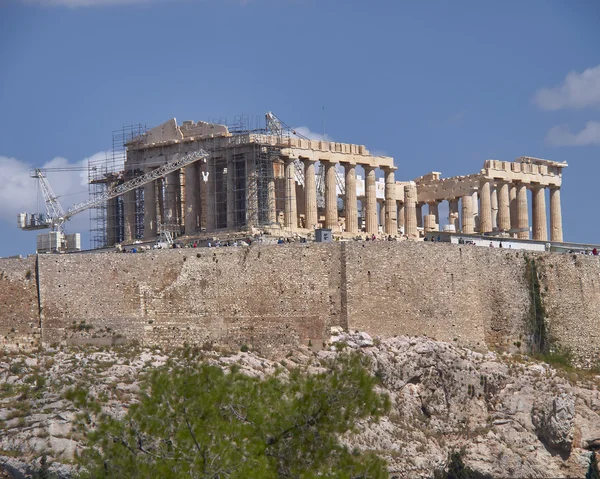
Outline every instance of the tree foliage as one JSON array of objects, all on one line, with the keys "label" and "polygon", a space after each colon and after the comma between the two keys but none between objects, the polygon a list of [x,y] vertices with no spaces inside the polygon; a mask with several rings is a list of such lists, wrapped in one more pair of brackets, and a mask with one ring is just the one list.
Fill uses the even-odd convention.
[{"label": "tree foliage", "polygon": [[358,419],[378,417],[389,408],[389,398],[375,391],[376,380],[361,363],[367,359],[356,354],[342,354],[324,364],[324,373],[310,374],[298,369],[261,379],[243,374],[236,366],[227,371],[189,358],[184,366],[171,364],[153,372],[143,386],[139,403],[133,406],[122,420],[102,414],[89,416],[95,425],[94,431],[87,433],[88,447],[81,457],[84,472],[81,477],[106,478],[249,478],[383,478],[388,477],[384,461],[371,452],[351,451],[340,442],[340,436],[354,428]]}]

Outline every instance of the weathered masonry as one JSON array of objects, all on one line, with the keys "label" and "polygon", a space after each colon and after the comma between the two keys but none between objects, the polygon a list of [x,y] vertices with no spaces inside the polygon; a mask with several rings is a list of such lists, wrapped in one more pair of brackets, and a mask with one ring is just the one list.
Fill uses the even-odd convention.
[{"label": "weathered masonry", "polygon": [[[372,156],[364,145],[305,139],[290,129],[239,129],[216,123],[185,121],[180,125],[173,119],[146,132],[138,130],[115,141],[123,147],[119,158],[124,161],[124,171],[107,171],[107,165],[91,164],[90,183],[94,194],[109,186],[152,171],[185,155],[203,150],[210,154],[207,158],[111,200],[94,215],[98,225],[93,236],[98,246],[138,240],[153,241],[163,231],[175,235],[197,236],[204,233],[223,233],[258,230],[274,233],[293,233],[306,234],[318,227],[330,228],[334,234],[353,236],[358,233],[400,235],[416,238],[424,232],[446,229],[467,234],[496,232],[524,239],[540,240],[563,241],[560,191],[565,163],[529,157],[519,157],[514,162],[486,160],[480,173],[441,179],[441,173],[431,172],[412,181],[396,181],[397,169],[391,156]],[[448,201],[448,218],[440,218],[439,204]],[[548,236],[546,194],[549,189],[550,231]],[[530,222],[528,205],[531,201],[532,217]],[[424,205],[429,210],[424,217]]]},{"label": "weathered masonry", "polygon": [[[362,145],[310,140],[287,136],[252,132],[230,133],[225,125],[200,122],[184,122],[180,127],[174,119],[135,138],[127,144],[127,158],[125,164],[125,177],[147,172],[181,155],[202,149],[211,153],[207,161],[196,163],[145,186],[142,194],[132,192],[124,199],[122,216],[124,224],[122,239],[118,237],[119,214],[108,215],[108,244],[140,238],[152,240],[163,227],[177,234],[193,235],[202,232],[237,231],[274,227],[279,230],[312,230],[319,224],[338,232],[358,233],[359,229],[359,199],[361,203],[361,215],[367,232],[377,233],[380,223],[387,234],[397,234],[397,201],[393,159],[385,156],[374,156]],[[383,183],[375,181],[378,167],[386,175]],[[343,199],[344,208],[341,218],[337,207],[340,195]],[[118,211],[119,203],[115,199],[108,207],[109,211]],[[365,179],[357,178],[356,167],[365,172]],[[317,163],[323,174],[317,175]]]},{"label": "weathered masonry", "polygon": [[[595,256],[543,253],[534,253],[456,245],[405,241],[401,242],[343,242],[328,244],[298,244],[241,248],[207,248],[152,251],[141,254],[91,254],[45,255],[23,260],[0,260],[1,333],[3,345],[30,345],[39,342],[93,342],[106,345],[116,340],[134,340],[167,346],[213,343],[238,348],[243,344],[265,351],[285,349],[299,343],[318,345],[328,337],[331,325],[384,337],[399,335],[427,336],[476,349],[524,350],[531,337],[532,327],[544,327],[553,342],[574,352],[580,363],[591,367],[600,360],[600,263]],[[543,311],[533,311],[533,299],[544,306]]]},{"label": "weathered masonry", "polygon": [[[514,162],[486,160],[480,173],[472,175],[447,178],[440,178],[440,173],[433,172],[416,180],[417,195],[416,202],[417,211],[421,211],[422,206],[428,205],[432,222],[440,224],[438,210],[439,202],[449,201],[449,224],[454,226],[454,231],[472,234],[476,231],[483,233],[495,231],[508,232],[516,238],[530,239],[530,228],[534,240],[544,241],[548,240],[546,190],[550,191],[550,240],[554,242],[562,242],[563,238],[560,190],[562,183],[562,170],[567,167],[566,163],[521,156]],[[530,226],[528,203],[528,189],[531,193],[532,207],[532,221]],[[422,220],[420,213],[417,222]]]}]

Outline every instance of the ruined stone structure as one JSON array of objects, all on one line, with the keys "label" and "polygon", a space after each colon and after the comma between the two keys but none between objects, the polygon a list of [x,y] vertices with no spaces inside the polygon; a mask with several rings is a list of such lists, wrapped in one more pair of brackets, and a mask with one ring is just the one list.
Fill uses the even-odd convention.
[{"label": "ruined stone structure", "polygon": [[[563,241],[560,189],[562,182],[562,169],[568,167],[566,163],[528,157],[520,157],[514,162],[491,160],[485,161],[483,169],[478,174],[447,178],[441,178],[440,173],[432,172],[416,180],[418,194],[417,205],[429,205],[429,214],[434,214],[439,225],[438,205],[442,201],[448,201],[450,205],[450,213],[449,224],[453,226],[455,231],[472,234],[476,231],[483,233],[495,231],[508,232],[515,237],[528,239],[530,228],[527,191],[531,191],[532,209],[532,236],[534,240],[559,242]],[[550,190],[550,235],[548,238],[546,198],[545,190]],[[462,204],[462,222],[459,226],[458,201]],[[476,194],[479,201],[477,209],[477,201]]]},{"label": "ruined stone structure", "polygon": [[[141,239],[152,242],[162,230],[190,236],[206,233],[249,231],[256,228],[269,231],[307,233],[318,227],[330,228],[335,234],[356,233],[417,236],[421,227],[431,231],[441,227],[439,203],[449,201],[448,225],[457,232],[468,234],[499,231],[521,238],[529,238],[528,191],[531,191],[533,239],[559,241],[563,239],[560,199],[562,171],[568,164],[522,156],[514,162],[487,160],[478,174],[441,179],[441,173],[432,172],[413,181],[396,181],[396,169],[392,157],[371,155],[363,145],[310,140],[267,130],[237,131],[230,132],[227,126],[213,123],[185,121],[181,126],[173,119],[128,141],[123,180],[148,172],[183,155],[202,150],[209,152],[209,157],[124,195],[109,202],[106,241],[109,245]],[[547,232],[546,189],[550,190],[550,236]],[[434,218],[424,225],[423,205]]]},{"label": "ruined stone structure", "polygon": [[[181,155],[202,149],[210,153],[209,158],[143,187],[143,201],[137,201],[133,191],[124,202],[124,238],[108,233],[108,243],[113,244],[119,240],[128,242],[138,237],[148,240],[155,239],[162,226],[178,234],[194,235],[203,232],[245,231],[255,228],[273,227],[290,231],[314,229],[318,225],[340,232],[358,233],[359,229],[358,200],[363,205],[366,232],[377,233],[380,223],[387,234],[397,234],[397,211],[399,200],[396,195],[395,169],[392,157],[374,156],[362,145],[320,141],[252,132],[230,133],[227,126],[202,122],[184,122],[180,127],[174,118],[127,143],[126,178],[135,174],[145,173]],[[324,205],[319,205],[317,199],[316,163],[324,169]],[[375,169],[381,169],[385,176],[382,195],[378,193]],[[356,167],[362,167],[365,173],[363,192],[357,195],[358,183],[363,183],[356,175]],[[121,220],[112,214],[107,229],[114,232]],[[344,199],[343,219],[338,213],[338,197]],[[143,217],[143,234],[139,236],[141,228],[134,225],[139,217]],[[343,183],[349,186],[343,192],[338,179],[343,168]],[[109,211],[115,210],[116,204],[109,206]]]},{"label": "ruined stone structure", "polygon": [[[365,331],[374,336],[412,335],[426,336],[476,349],[518,350],[516,344],[526,348],[535,320],[542,321],[551,339],[563,348],[569,348],[583,365],[595,365],[600,359],[600,263],[595,256],[546,253],[537,253],[445,244],[404,241],[400,242],[339,242],[328,244],[255,245],[248,248],[208,248],[152,251],[141,254],[95,254],[45,255],[23,260],[0,260],[0,283],[2,342],[6,345],[34,345],[41,338],[45,343],[88,341],[107,345],[118,338],[168,346],[213,342],[239,348],[242,343],[265,352],[299,343],[319,345],[328,336],[331,326]],[[544,311],[534,312],[534,295],[540,293]],[[533,259],[537,269],[530,269]],[[537,277],[539,289],[533,288]]]}]

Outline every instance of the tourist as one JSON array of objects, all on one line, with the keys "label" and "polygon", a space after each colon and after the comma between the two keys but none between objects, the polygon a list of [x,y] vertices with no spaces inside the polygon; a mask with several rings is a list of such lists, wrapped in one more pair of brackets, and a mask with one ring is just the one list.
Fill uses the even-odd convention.
[{"label": "tourist", "polygon": [[374,241],[376,240],[376,235],[374,234],[372,234],[371,240]]},{"label": "tourist", "polygon": [[491,242],[490,241],[489,247],[492,248],[494,247],[493,243]]},{"label": "tourist", "polygon": [[499,248],[503,248],[503,245],[501,241],[499,244]]},{"label": "tourist", "polygon": [[597,248],[593,248],[592,253],[594,255],[598,255],[598,251]]}]

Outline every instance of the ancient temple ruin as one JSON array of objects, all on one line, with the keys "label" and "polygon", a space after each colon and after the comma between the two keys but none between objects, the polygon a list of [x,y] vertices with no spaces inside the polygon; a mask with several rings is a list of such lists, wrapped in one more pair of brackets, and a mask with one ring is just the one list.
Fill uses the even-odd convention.
[{"label": "ancient temple ruin", "polygon": [[[417,238],[422,230],[444,229],[467,234],[497,232],[520,238],[530,238],[528,190],[532,191],[532,239],[548,240],[545,190],[550,189],[550,241],[562,241],[560,193],[564,163],[522,156],[513,162],[487,160],[478,174],[445,178],[435,171],[411,181],[397,181],[393,157],[373,155],[362,145],[308,139],[279,123],[261,129],[237,128],[218,123],[184,121],[180,126],[173,118],[158,127],[130,136],[124,143],[124,168],[116,173],[102,175],[115,183],[146,173],[191,152],[204,150],[210,154],[204,159],[108,202],[105,214],[104,245],[138,240],[152,241],[165,229],[173,234],[191,236],[261,230],[276,234],[291,233],[306,234],[319,227],[329,228],[337,235],[380,234]],[[449,218],[440,218],[439,203],[449,202]],[[428,205],[428,214],[423,218],[423,205]]]},{"label": "ancient temple ruin", "polygon": [[[477,174],[447,178],[442,178],[436,171],[416,179],[416,196],[417,224],[421,217],[420,211],[423,205],[429,205],[429,213],[435,217],[435,222],[439,225],[438,205],[443,201],[449,201],[449,223],[454,226],[454,230],[469,234],[477,233],[505,232],[516,238],[529,239],[532,230],[532,239],[540,241],[548,241],[546,197],[545,190],[549,189],[550,199],[550,240],[554,242],[563,242],[560,190],[562,183],[562,169],[568,166],[565,162],[559,162],[529,157],[521,157],[512,162],[493,160],[486,160],[482,170]],[[530,229],[528,198],[527,190],[531,190],[532,206],[532,224]],[[415,234],[412,218],[408,234]]]}]

